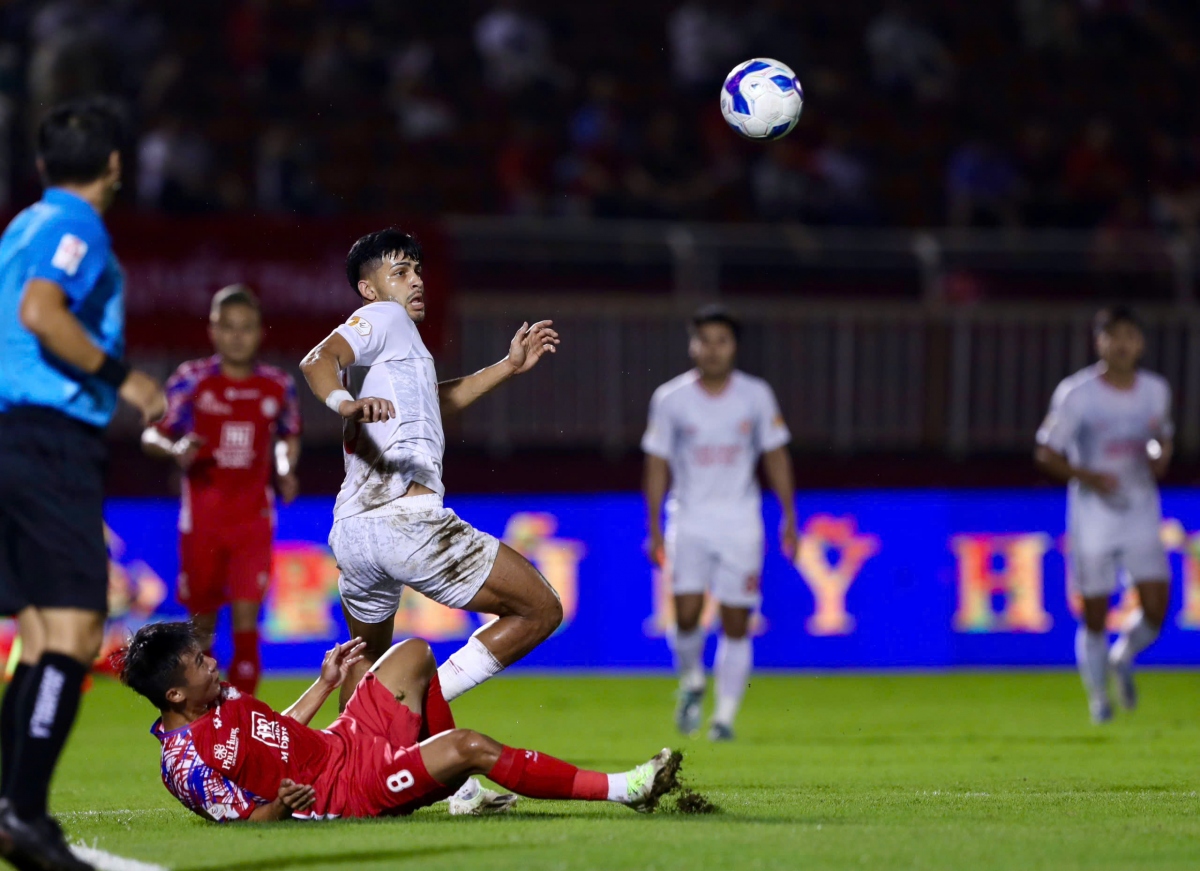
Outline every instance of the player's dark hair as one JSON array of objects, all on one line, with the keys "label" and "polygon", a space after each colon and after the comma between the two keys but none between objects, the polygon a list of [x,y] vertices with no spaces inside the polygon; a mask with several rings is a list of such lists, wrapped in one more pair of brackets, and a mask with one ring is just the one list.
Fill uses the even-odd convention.
[{"label": "player's dark hair", "polygon": [[717,304],[711,304],[702,307],[694,313],[689,322],[689,333],[694,334],[701,327],[708,324],[723,324],[731,330],[735,339],[740,339],[741,329],[741,323],[724,307]]},{"label": "player's dark hair", "polygon": [[227,306],[238,305],[246,306],[261,314],[261,308],[260,303],[255,293],[247,284],[234,284],[223,288],[215,293],[210,306],[210,317],[216,318],[221,309]]},{"label": "player's dark hair", "polygon": [[146,698],[161,711],[170,706],[165,695],[167,691],[184,683],[185,664],[182,657],[199,646],[192,623],[175,621],[146,624],[137,631],[123,652],[123,661],[118,665],[122,683]]},{"label": "player's dark hair", "polygon": [[1140,330],[1142,326],[1140,319],[1132,308],[1124,304],[1118,304],[1103,308],[1096,314],[1093,320],[1093,335],[1110,332],[1118,324],[1123,323],[1128,324]]},{"label": "player's dark hair", "polygon": [[346,261],[346,277],[353,291],[359,296],[358,284],[364,270],[371,270],[377,268],[388,254],[398,254],[418,262],[422,259],[421,246],[414,236],[394,227],[389,228],[365,235],[355,242],[348,253]]},{"label": "player's dark hair", "polygon": [[122,114],[113,101],[103,98],[91,98],[63,103],[52,108],[41,121],[37,133],[36,154],[41,163],[44,182],[48,185],[69,184],[86,184],[99,178],[107,171],[111,153],[122,148],[125,126]]}]

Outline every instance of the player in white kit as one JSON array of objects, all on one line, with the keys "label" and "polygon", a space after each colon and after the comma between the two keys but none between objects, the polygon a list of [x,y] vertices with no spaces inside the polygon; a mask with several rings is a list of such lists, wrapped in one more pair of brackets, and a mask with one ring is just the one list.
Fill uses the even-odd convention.
[{"label": "player in white kit", "polygon": [[[1103,723],[1113,716],[1107,686],[1110,668],[1117,681],[1120,703],[1129,710],[1137,705],[1132,670],[1135,657],[1159,636],[1169,601],[1169,566],[1160,537],[1161,509],[1157,480],[1165,474],[1172,455],[1171,389],[1163,377],[1138,368],[1145,339],[1134,314],[1126,307],[1112,307],[1097,314],[1094,332],[1098,362],[1065,379],[1056,389],[1047,418],[1037,433],[1037,462],[1054,478],[1068,482],[1069,583],[1084,598],[1083,624],[1077,629],[1075,653],[1094,722]],[[1105,622],[1121,569],[1137,589],[1140,605],[1109,649]]]},{"label": "player in white kit", "polygon": [[[711,593],[720,605],[721,629],[714,666],[716,701],[709,732],[710,740],[728,740],[753,667],[749,620],[761,603],[760,583],[764,552],[764,532],[756,470],[760,456],[768,482],[782,508],[781,541],[789,558],[794,556],[797,538],[791,460],[786,446],[791,438],[769,384],[734,368],[740,326],[725,310],[715,306],[701,309],[691,321],[689,354],[696,368],[658,387],[651,400],[648,426],[641,445],[646,455],[644,484],[652,559],[669,567],[675,601],[676,623],[672,644],[680,682],[675,723],[685,735],[698,731],[706,679],[703,660],[706,633],[700,623],[705,591]],[[662,525],[663,504],[670,486],[665,534]]]},{"label": "player in white kit", "polygon": [[[367,644],[359,671],[364,671],[392,646],[395,614],[405,585],[446,606],[499,616],[479,630],[439,668],[437,677],[446,700],[454,699],[528,653],[560,625],[563,609],[555,591],[526,559],[492,536],[475,529],[442,506],[443,415],[458,412],[512,376],[530,370],[545,353],[554,353],[559,340],[549,321],[522,325],[511,342],[508,355],[500,362],[471,375],[438,384],[433,361],[417,330],[426,310],[420,247],[412,236],[392,228],[359,238],[347,256],[347,280],[365,304],[307,355],[300,366],[314,394],[344,419],[345,480],[337,498],[329,541],[340,570],[339,589],[351,637],[361,637]],[[352,674],[345,684],[353,687],[362,674]]]}]

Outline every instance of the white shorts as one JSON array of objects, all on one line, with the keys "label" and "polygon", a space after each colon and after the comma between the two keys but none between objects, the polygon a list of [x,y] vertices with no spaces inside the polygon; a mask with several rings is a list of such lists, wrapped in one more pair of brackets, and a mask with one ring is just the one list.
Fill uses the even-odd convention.
[{"label": "white shorts", "polygon": [[401,498],[380,509],[335,521],[328,540],[340,570],[339,589],[344,607],[355,618],[367,624],[384,622],[396,613],[404,587],[410,587],[430,599],[454,609],[466,606],[483,586],[495,562],[500,543],[495,537],[476,529],[442,506],[441,496],[431,495]]},{"label": "white shorts", "polygon": [[1070,587],[1085,598],[1109,597],[1118,589],[1120,582],[1120,569],[1124,569],[1129,580],[1134,583],[1146,581],[1165,581],[1170,579],[1170,568],[1164,548],[1156,529],[1153,534],[1141,536],[1127,544],[1101,549],[1078,549],[1072,546],[1070,554]]},{"label": "white shorts", "polygon": [[668,528],[665,537],[666,553],[675,596],[710,592],[719,603],[731,607],[755,610],[761,603],[760,583],[764,556],[764,534],[761,526],[750,525],[744,529],[723,529],[717,534],[704,534],[692,529]]}]

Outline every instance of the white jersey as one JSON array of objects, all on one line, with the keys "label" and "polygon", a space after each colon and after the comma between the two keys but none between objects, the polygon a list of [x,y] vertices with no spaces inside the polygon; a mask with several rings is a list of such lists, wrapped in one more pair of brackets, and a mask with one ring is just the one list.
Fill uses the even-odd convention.
[{"label": "white jersey", "polygon": [[1125,530],[1156,530],[1161,516],[1158,488],[1147,454],[1150,439],[1172,439],[1171,390],[1165,379],[1154,373],[1140,370],[1132,387],[1124,390],[1114,387],[1102,377],[1099,365],[1092,365],[1063,380],[1055,390],[1048,415],[1037,434],[1038,443],[1066,456],[1071,465],[1116,477],[1119,488],[1108,496],[1083,486],[1078,480],[1071,480],[1068,491],[1068,517],[1071,532],[1100,542],[1104,536],[1125,537]]},{"label": "white jersey", "polygon": [[335,330],[352,346],[356,361],[343,372],[343,381],[353,397],[379,397],[393,402],[397,416],[387,421],[364,424],[344,422],[345,478],[335,504],[334,521],[369,511],[388,513],[386,507],[402,497],[412,483],[419,483],[440,495],[445,492],[441,479],[445,443],[434,363],[405,307],[397,302],[377,301],[358,309],[350,319]]},{"label": "white jersey", "polygon": [[640,445],[645,453],[668,460],[673,480],[667,506],[668,521],[684,526],[699,525],[709,527],[761,525],[761,496],[755,473],[760,454],[786,445],[791,439],[770,386],[761,379],[734,370],[723,392],[713,396],[701,386],[699,372],[692,370],[660,386],[651,397],[648,426]]}]

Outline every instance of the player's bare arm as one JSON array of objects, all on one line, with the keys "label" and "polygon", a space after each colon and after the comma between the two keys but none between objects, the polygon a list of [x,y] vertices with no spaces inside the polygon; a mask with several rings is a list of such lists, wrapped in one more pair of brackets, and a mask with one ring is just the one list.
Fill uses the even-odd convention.
[{"label": "player's bare arm", "polygon": [[459,412],[513,376],[526,372],[533,368],[544,355],[556,353],[560,340],[551,320],[544,320],[533,324],[523,323],[511,341],[508,355],[501,361],[470,375],[439,383],[439,398],[441,413],[445,416]]},{"label": "player's bare arm", "polygon": [[763,470],[769,487],[775,493],[780,505],[782,516],[780,530],[781,547],[790,560],[795,556],[798,538],[794,496],[794,482],[791,458],[787,447],[783,446],[764,453],[762,457]]},{"label": "player's bare arm", "polygon": [[343,387],[340,378],[340,372],[354,363],[355,355],[347,340],[335,331],[309,352],[301,362],[300,367],[308,385],[315,396],[345,419],[360,423],[370,423],[389,420],[395,417],[396,413],[393,403],[386,399],[371,397],[355,399]]},{"label": "player's bare arm", "polygon": [[301,452],[301,440],[299,436],[290,436],[276,442],[274,449],[275,468],[277,489],[284,504],[290,504],[299,495],[299,481],[296,471]]},{"label": "player's bare arm", "polygon": [[333,647],[325,654],[318,677],[293,705],[283,711],[283,714],[307,726],[321,708],[330,695],[341,687],[353,667],[363,660],[364,640],[356,637]]},{"label": "player's bare arm", "polygon": [[1058,481],[1065,483],[1078,479],[1084,486],[1104,494],[1114,493],[1119,485],[1115,476],[1074,466],[1069,461],[1066,456],[1045,445],[1039,445],[1035,452],[1036,463],[1046,474]]},{"label": "player's bare arm", "polygon": [[[107,364],[111,364],[106,354],[92,339],[70,310],[66,293],[62,287],[53,281],[36,278],[27,282],[20,304],[19,315],[22,325],[32,333],[47,351],[70,365],[85,372],[96,374]],[[137,370],[129,370],[118,391],[121,398],[141,412],[144,424],[159,420],[166,413],[166,397],[161,386],[151,377]]]},{"label": "player's bare arm", "polygon": [[1173,439],[1160,437],[1149,443],[1147,447],[1147,454],[1151,469],[1157,479],[1162,480],[1166,475],[1173,457],[1174,445]]},{"label": "player's bare arm", "polygon": [[645,458],[643,481],[643,490],[647,507],[648,531],[649,536],[648,547],[648,555],[655,564],[661,566],[664,560],[664,539],[662,525],[662,512],[665,499],[670,483],[670,469],[668,460],[648,453]]}]

